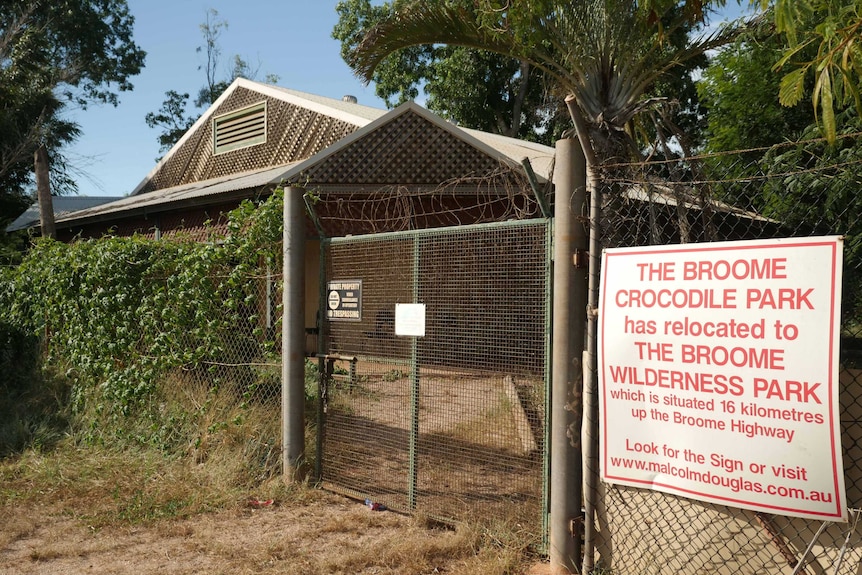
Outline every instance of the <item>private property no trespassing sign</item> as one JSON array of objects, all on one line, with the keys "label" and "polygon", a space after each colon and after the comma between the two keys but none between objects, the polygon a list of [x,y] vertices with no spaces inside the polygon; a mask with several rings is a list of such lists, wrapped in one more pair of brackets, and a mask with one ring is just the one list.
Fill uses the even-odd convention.
[{"label": "private property no trespassing sign", "polygon": [[600,457],[602,478],[605,482],[648,488],[700,500],[771,513],[834,521],[847,519],[839,423],[838,364],[843,244],[841,236],[612,249],[604,251],[601,284],[598,352],[601,411]]}]

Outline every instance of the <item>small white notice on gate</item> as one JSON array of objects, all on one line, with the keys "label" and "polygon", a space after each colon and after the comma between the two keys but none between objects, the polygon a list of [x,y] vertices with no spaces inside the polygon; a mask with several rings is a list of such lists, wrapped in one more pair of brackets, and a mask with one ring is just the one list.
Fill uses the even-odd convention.
[{"label": "small white notice on gate", "polygon": [[425,321],[426,315],[425,304],[419,304],[396,304],[395,317],[395,334],[398,336],[408,336],[425,337]]},{"label": "small white notice on gate", "polygon": [[601,412],[600,458],[603,481],[647,488],[705,501],[777,514],[835,521],[847,519],[839,419],[839,378],[838,365],[843,241],[841,237],[825,237],[610,249],[603,254],[600,300],[599,373]]}]

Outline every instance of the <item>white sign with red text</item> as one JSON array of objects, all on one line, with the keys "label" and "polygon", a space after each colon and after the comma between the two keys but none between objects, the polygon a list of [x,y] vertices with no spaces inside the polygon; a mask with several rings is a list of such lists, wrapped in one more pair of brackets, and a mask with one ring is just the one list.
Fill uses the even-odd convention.
[{"label": "white sign with red text", "polygon": [[824,237],[610,249],[603,254],[598,347],[601,414],[600,454],[602,478],[605,482],[648,488],[691,498],[770,513],[837,521],[847,517],[839,424],[838,385],[839,326],[843,245],[841,237]]}]

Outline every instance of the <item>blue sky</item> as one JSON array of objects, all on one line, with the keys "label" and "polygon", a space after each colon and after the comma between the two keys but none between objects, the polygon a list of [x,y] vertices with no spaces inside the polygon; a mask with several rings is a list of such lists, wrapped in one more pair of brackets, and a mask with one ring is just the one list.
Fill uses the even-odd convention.
[{"label": "blue sky", "polygon": [[199,26],[206,18],[206,10],[213,7],[229,25],[220,38],[224,76],[234,53],[261,67],[257,78],[262,80],[266,74],[277,74],[281,86],[338,99],[347,94],[355,95],[362,104],[385,109],[384,103],[374,95],[373,86],[364,86],[340,58],[340,43],[330,37],[337,20],[334,0],[285,0],[278,2],[267,0],[217,1],[185,0],[128,0],[130,11],[135,17],[135,40],[147,53],[146,66],[140,75],[133,78],[134,91],[121,93],[119,106],[91,106],[84,110],[74,110],[69,115],[82,126],[82,136],[69,151],[81,195],[120,196],[129,193],[152,169],[159,154],[158,132],[145,124],[146,113],[158,110],[166,91],[172,89],[194,95],[205,82],[204,71],[197,68],[204,63],[204,54],[195,53],[203,41]]},{"label": "blue sky", "polygon": [[[235,53],[254,64],[260,63],[258,80],[269,74],[277,75],[281,86],[338,99],[347,94],[355,95],[361,104],[384,108],[384,103],[374,95],[373,86],[364,86],[340,58],[340,43],[331,38],[331,31],[337,21],[336,0],[232,0],[128,0],[130,11],[135,17],[135,40],[147,53],[146,66],[140,75],[132,79],[134,91],[121,93],[119,106],[92,106],[85,110],[74,110],[69,114],[82,128],[82,136],[68,152],[81,195],[121,196],[130,192],[152,169],[159,154],[158,133],[144,122],[145,114],[158,110],[168,89],[195,94],[205,82],[204,70],[197,70],[206,56],[195,51],[204,42],[199,28],[210,8],[217,10],[220,19],[229,23],[220,38],[222,75],[226,75],[230,61]],[[738,13],[738,6],[730,1],[729,11]]]}]

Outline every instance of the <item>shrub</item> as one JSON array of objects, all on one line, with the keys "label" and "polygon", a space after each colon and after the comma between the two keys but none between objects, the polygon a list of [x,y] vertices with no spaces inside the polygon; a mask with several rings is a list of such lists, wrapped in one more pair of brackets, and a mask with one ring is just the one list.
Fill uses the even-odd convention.
[{"label": "shrub", "polygon": [[[46,386],[48,369],[62,372],[71,411],[85,439],[96,441],[130,440],[137,443],[151,443],[166,449],[186,448],[192,439],[177,432],[201,414],[165,408],[166,386],[179,384],[234,397],[239,407],[246,407],[255,389],[271,389],[271,373],[277,369],[260,369],[272,355],[280,329],[262,325],[260,288],[271,270],[279,270],[281,251],[282,194],[279,190],[259,206],[247,201],[229,215],[228,236],[201,243],[182,238],[155,240],[139,237],[109,237],[65,243],[38,239],[20,265],[0,273],[0,367],[14,366],[15,375],[4,386],[25,386],[28,394]],[[38,368],[40,356],[44,356],[44,368]],[[37,372],[41,383],[31,385]]]}]

